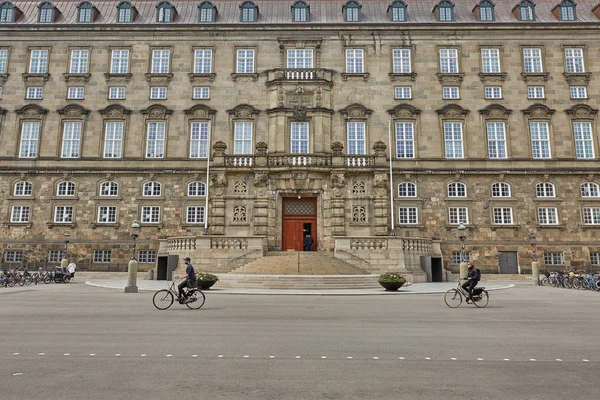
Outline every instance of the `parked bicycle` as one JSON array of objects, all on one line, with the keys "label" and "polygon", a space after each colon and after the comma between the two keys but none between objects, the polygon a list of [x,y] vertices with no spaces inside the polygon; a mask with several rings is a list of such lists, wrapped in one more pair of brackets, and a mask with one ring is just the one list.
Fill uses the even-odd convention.
[{"label": "parked bicycle", "polygon": [[[463,299],[468,299],[468,292],[461,287],[460,280],[466,280],[465,277],[457,280],[458,284],[456,289],[450,289],[446,292],[444,296],[444,300],[447,306],[453,308],[457,308],[462,303]],[[485,287],[475,287],[473,290],[473,297],[472,295],[473,304],[477,307],[482,308],[487,306],[489,301],[489,297],[488,293],[485,289]]]},{"label": "parked bicycle", "polygon": [[[153,297],[153,303],[156,308],[160,310],[166,310],[173,304],[175,297],[180,304],[184,304],[191,309],[199,309],[205,304],[205,295],[199,288],[195,287],[186,289],[186,298],[181,297],[175,287],[175,283],[173,281],[171,285],[168,289],[158,290]],[[185,299],[189,300],[187,303]]]}]

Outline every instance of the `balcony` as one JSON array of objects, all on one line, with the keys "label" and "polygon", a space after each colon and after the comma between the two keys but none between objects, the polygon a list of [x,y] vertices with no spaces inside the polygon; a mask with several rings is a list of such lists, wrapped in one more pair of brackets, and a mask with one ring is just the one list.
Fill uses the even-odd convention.
[{"label": "balcony", "polygon": [[[224,166],[230,168],[238,168],[269,167],[273,168],[282,167],[312,167],[371,168],[376,167],[375,156],[361,155],[312,155],[284,154],[272,155],[266,154],[264,155],[224,155]],[[218,161],[214,165],[220,165]]]},{"label": "balcony", "polygon": [[268,76],[267,83],[284,82],[296,82],[300,81],[319,82],[332,82],[333,71],[327,69],[317,68],[305,68],[307,69],[298,68],[292,69],[286,68],[284,69],[276,69],[267,71]]}]

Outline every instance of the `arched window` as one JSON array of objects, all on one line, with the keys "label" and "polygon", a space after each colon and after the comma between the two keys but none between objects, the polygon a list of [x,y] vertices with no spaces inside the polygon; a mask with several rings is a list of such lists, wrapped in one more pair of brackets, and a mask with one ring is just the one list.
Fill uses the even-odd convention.
[{"label": "arched window", "polygon": [[438,21],[453,21],[453,11],[454,5],[452,2],[445,0],[438,2]]},{"label": "arched window", "polygon": [[257,20],[258,12],[258,7],[251,1],[244,1],[240,6],[241,13],[240,14],[240,18],[241,22],[254,22]]},{"label": "arched window", "polygon": [[389,15],[392,22],[401,22],[406,21],[406,11],[407,7],[405,3],[401,0],[397,0],[392,2],[388,8]]},{"label": "arched window", "polygon": [[519,20],[524,21],[533,21],[535,20],[534,3],[529,0],[524,0],[519,3],[518,7],[519,11]]},{"label": "arched window", "polygon": [[291,6],[292,14],[292,20],[295,22],[309,22],[310,8],[305,1],[297,1]]},{"label": "arched window", "polygon": [[162,192],[162,187],[160,183],[155,181],[152,181],[144,183],[143,188],[143,196],[161,196]]},{"label": "arched window", "polygon": [[362,6],[356,1],[352,0],[347,1],[343,7],[344,20],[347,22],[360,22],[360,10]]},{"label": "arched window", "polygon": [[417,196],[416,191],[416,184],[415,184],[411,182],[403,182],[398,185],[398,197],[415,197]]},{"label": "arched window", "polygon": [[198,6],[199,10],[198,17],[199,22],[213,22],[215,21],[216,13],[216,7],[209,1],[204,1]]},{"label": "arched window", "polygon": [[456,182],[448,184],[448,197],[466,197],[467,195],[466,185],[462,183]]},{"label": "arched window", "polygon": [[99,195],[102,196],[117,196],[118,194],[118,183],[113,181],[106,181],[108,182],[103,182],[100,186],[100,191]]},{"label": "arched window", "polygon": [[75,196],[75,183],[68,181],[62,181],[64,182],[59,182],[57,186],[57,196]]},{"label": "arched window", "polygon": [[478,10],[479,20],[482,21],[493,21],[494,19],[494,4],[489,0],[481,0],[478,6]]},{"label": "arched window", "polygon": [[14,196],[32,196],[32,190],[33,186],[31,182],[27,181],[20,181],[14,184]]},{"label": "arched window", "polygon": [[15,8],[13,4],[9,2],[5,2],[0,5],[0,23],[7,23],[14,22],[15,14]]},{"label": "arched window", "polygon": [[78,9],[78,17],[77,21],[83,23],[87,23],[92,22],[93,18],[93,7],[91,3],[87,2],[83,2],[79,4]]},{"label": "arched window", "polygon": [[600,197],[600,189],[599,184],[587,182],[589,183],[585,183],[581,184],[580,189],[581,193],[581,197]]},{"label": "arched window", "polygon": [[188,184],[188,187],[187,196],[192,197],[202,197],[206,196],[206,186],[204,182],[196,181],[198,182],[192,182]]},{"label": "arched window", "polygon": [[542,197],[551,198],[556,197],[555,189],[555,185],[551,183],[547,182],[542,182],[544,183],[538,183],[536,186],[536,197]]},{"label": "arched window", "polygon": [[511,189],[509,183],[499,182],[497,183],[492,184],[492,197],[502,197],[507,198],[511,197]]},{"label": "arched window", "polygon": [[161,2],[155,7],[157,8],[156,19],[157,22],[172,22],[174,17],[173,8],[172,4],[166,1],[165,2]]},{"label": "arched window", "polygon": [[131,3],[125,1],[120,3],[119,3],[117,7],[118,11],[117,12],[117,22],[132,22],[133,20],[133,8],[131,4]]},{"label": "arched window", "polygon": [[39,5],[38,22],[43,23],[50,23],[54,22],[54,6],[50,3],[48,2],[44,2]]},{"label": "arched window", "polygon": [[560,20],[565,21],[573,21],[576,19],[575,8],[576,7],[575,3],[571,0],[565,0],[561,3],[560,8]]}]

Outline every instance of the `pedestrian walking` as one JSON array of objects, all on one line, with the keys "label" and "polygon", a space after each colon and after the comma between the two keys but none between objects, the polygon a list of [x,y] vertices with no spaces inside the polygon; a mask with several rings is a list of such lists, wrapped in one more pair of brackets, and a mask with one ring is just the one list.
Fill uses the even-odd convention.
[{"label": "pedestrian walking", "polygon": [[303,244],[304,251],[312,251],[312,249],[314,241],[310,233],[305,236]]},{"label": "pedestrian walking", "polygon": [[73,280],[75,275],[76,267],[75,261],[71,260],[67,268],[67,271],[70,275],[71,280]]}]

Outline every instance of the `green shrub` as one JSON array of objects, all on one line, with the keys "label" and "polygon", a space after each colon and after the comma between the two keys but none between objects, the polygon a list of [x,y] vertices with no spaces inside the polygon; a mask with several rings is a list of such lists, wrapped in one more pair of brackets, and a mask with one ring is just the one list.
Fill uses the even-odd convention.
[{"label": "green shrub", "polygon": [[206,273],[198,273],[196,277],[197,281],[217,281],[219,280],[217,276],[212,274]]},{"label": "green shrub", "polygon": [[381,274],[379,277],[378,282],[406,282],[406,278],[403,275],[395,273],[384,273],[386,274]]}]

